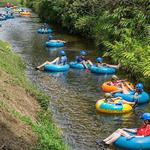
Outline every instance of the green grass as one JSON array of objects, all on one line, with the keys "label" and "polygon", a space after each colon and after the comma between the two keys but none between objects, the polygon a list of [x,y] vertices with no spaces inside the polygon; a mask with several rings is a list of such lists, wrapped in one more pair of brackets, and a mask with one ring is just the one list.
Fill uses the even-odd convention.
[{"label": "green grass", "polygon": [[[12,114],[19,118],[21,121],[30,126],[37,135],[38,135],[39,139],[39,143],[35,149],[40,150],[66,150],[68,149],[66,145],[64,144],[62,139],[60,135],[60,131],[58,129],[55,125],[52,119],[51,114],[49,111],[47,111],[49,101],[49,97],[46,96],[26,79],[25,72],[25,65],[20,57],[16,54],[11,51],[11,48],[9,44],[5,42],[0,41],[0,70],[7,72],[8,74],[12,76],[13,80],[11,84],[19,85],[20,86],[26,89],[31,95],[35,97],[41,106],[42,107],[42,111],[38,113],[38,119],[37,123],[33,123],[30,118],[25,117],[27,116],[22,116],[17,112],[14,110],[9,110]],[[0,107],[4,107],[6,105],[0,104]]]},{"label": "green grass", "polygon": [[17,55],[12,52],[11,49],[10,45],[8,45],[8,43],[0,41],[0,70],[2,70],[6,72],[12,76],[14,84],[17,84],[23,87],[33,96],[35,96],[35,97],[43,108],[46,110],[48,106],[49,100],[49,98],[43,94],[33,85],[28,81],[27,80],[25,74],[25,63],[23,63],[22,59]]},{"label": "green grass", "polygon": [[22,0],[1,0],[0,3],[0,7],[3,7],[7,4],[5,3],[10,3],[16,6],[16,5],[20,5],[20,1]]}]

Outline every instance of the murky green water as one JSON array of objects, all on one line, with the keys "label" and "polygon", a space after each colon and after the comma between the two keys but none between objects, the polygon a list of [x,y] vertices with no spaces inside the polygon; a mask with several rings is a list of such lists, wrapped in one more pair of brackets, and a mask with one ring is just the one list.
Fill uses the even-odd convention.
[{"label": "murky green water", "polygon": [[[83,49],[88,51],[89,56],[93,61],[99,55],[100,51],[97,51],[92,43],[78,37],[65,34],[61,28],[51,27],[55,30],[53,34],[54,38],[68,41],[65,47],[56,49],[55,48],[47,49],[44,45],[48,38],[48,35],[39,35],[36,31],[40,26],[39,20],[35,14],[30,18],[25,18],[17,17],[16,19],[3,22],[3,27],[0,28],[0,39],[7,41],[12,44],[15,52],[20,54],[23,58],[27,64],[26,73],[30,80],[34,83],[46,93],[51,98],[49,107],[53,113],[53,117],[59,127],[61,128],[65,142],[69,144],[73,150],[93,150],[102,149],[97,146],[95,141],[98,139],[103,139],[115,130],[115,129],[123,127],[133,127],[137,126],[141,123],[138,118],[138,114],[144,110],[142,109],[149,109],[144,107],[138,108],[135,112],[123,115],[114,115],[96,114],[95,108],[95,104],[97,100],[103,98],[103,93],[99,88],[102,83],[112,77],[108,75],[98,75],[92,74],[83,70],[71,70],[65,73],[48,73],[37,71],[33,68],[38,65],[42,63],[47,60],[53,60],[58,54],[61,49],[66,51],[70,61],[72,61],[79,52],[79,51]],[[112,147],[107,149],[117,149]]]}]

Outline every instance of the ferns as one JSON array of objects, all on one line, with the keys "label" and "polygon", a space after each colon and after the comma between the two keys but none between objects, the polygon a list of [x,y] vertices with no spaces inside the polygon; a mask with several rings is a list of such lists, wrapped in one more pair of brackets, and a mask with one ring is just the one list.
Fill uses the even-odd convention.
[{"label": "ferns", "polygon": [[113,58],[114,62],[120,62],[124,68],[132,74],[138,79],[142,79],[143,77],[150,80],[150,65],[146,62],[150,60],[150,1],[148,0],[86,0],[27,0],[27,3],[32,7],[39,13],[40,17],[52,22],[59,23],[66,28],[71,32],[77,32],[85,36],[92,37],[94,38],[98,46],[103,44],[107,50],[104,56],[108,56]]}]

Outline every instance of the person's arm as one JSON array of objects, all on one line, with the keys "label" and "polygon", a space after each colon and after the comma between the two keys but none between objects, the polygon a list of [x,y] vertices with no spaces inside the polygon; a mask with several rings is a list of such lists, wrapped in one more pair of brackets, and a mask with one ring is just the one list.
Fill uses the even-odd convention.
[{"label": "person's arm", "polygon": [[111,93],[112,94],[120,92],[122,92],[122,89],[117,90],[109,93]]},{"label": "person's arm", "polygon": [[85,60],[84,60],[81,62],[85,68],[85,69],[89,69],[88,68],[86,64]]},{"label": "person's arm", "polygon": [[123,104],[135,105],[135,102],[129,102],[125,100],[122,100]]},{"label": "person's arm", "polygon": [[118,100],[122,100],[122,98],[121,97],[117,97],[115,98],[111,98],[113,101]]}]

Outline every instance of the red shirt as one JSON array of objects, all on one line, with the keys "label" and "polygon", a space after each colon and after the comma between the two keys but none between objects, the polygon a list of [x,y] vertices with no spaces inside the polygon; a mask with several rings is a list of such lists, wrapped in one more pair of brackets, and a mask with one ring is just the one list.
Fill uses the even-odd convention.
[{"label": "red shirt", "polygon": [[144,125],[146,124],[143,125],[139,128],[137,130],[137,136],[150,136],[150,125]]}]

